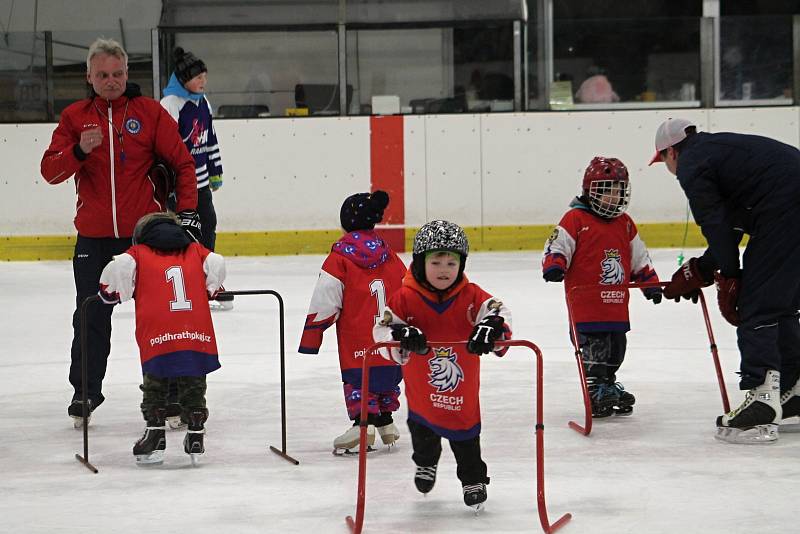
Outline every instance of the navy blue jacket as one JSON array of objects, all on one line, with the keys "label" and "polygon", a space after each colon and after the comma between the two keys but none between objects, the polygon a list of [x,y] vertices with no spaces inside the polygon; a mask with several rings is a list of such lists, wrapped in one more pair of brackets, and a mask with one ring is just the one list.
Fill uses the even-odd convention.
[{"label": "navy blue jacket", "polygon": [[740,268],[738,246],[744,233],[756,236],[760,229],[788,210],[800,210],[800,151],[796,148],[766,137],[732,133],[698,133],[686,140],[678,156],[677,177],[688,199],[692,213],[709,245],[706,257],[713,260],[724,276],[738,276]]}]

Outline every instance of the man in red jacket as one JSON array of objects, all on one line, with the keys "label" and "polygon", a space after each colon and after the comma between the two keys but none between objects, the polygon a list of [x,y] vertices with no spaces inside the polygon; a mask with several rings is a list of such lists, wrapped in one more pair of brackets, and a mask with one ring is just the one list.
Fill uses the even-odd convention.
[{"label": "man in red jacket", "polygon": [[[177,211],[182,224],[193,234],[200,234],[199,219],[196,213],[197,193],[194,163],[179,135],[174,121],[156,100],[142,96],[137,85],[127,83],[127,53],[114,40],[98,39],[90,47],[87,58],[87,80],[92,88],[91,96],[72,104],[65,109],[41,162],[41,175],[51,184],[61,183],[74,175],[78,198],[74,222],[78,233],[73,260],[73,269],[76,288],[76,309],[73,315],[74,336],[72,343],[69,379],[75,391],[68,412],[78,428],[81,424],[82,408],[80,333],[80,306],[84,299],[95,294],[103,268],[113,257],[129,248],[135,223],[144,215],[166,209],[155,193],[156,187],[147,173],[158,157],[176,171]],[[90,412],[103,402],[102,385],[110,349],[112,306],[90,306],[87,318],[88,377],[87,394]]]}]

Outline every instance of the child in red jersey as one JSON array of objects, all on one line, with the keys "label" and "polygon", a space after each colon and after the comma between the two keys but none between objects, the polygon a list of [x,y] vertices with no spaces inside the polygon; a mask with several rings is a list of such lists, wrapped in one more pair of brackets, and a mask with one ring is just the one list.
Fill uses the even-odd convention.
[{"label": "child in red jersey", "polygon": [[[403,287],[389,299],[383,320],[374,328],[374,340],[379,341],[400,341],[400,347],[383,354],[404,366],[405,393],[408,400],[408,421],[413,447],[412,459],[416,465],[415,484],[420,493],[428,493],[434,486],[437,466],[441,453],[441,437],[448,439],[457,461],[457,475],[462,484],[464,503],[479,510],[486,499],[487,467],[481,458],[479,435],[481,428],[479,399],[480,359],[477,355],[493,352],[502,357],[506,349],[495,350],[495,341],[510,338],[510,312],[503,304],[465,277],[464,270],[468,249],[467,236],[458,225],[441,220],[426,223],[415,236],[411,269],[403,280]],[[428,346],[427,338],[441,342],[470,340],[466,347],[444,343]]]},{"label": "child in red jersey", "polygon": [[[346,432],[334,439],[334,453],[340,453],[357,446],[360,440],[360,411],[362,364],[366,349],[373,344],[371,328],[381,319],[386,299],[400,288],[406,268],[400,259],[374,230],[374,226],[382,220],[384,210],[389,202],[388,194],[382,191],[352,195],[345,200],[340,211],[341,226],[347,233],[334,244],[330,253],[323,263],[311,301],[299,349],[299,353],[318,354],[324,331],[335,322],[336,326],[339,358],[346,407],[349,417],[354,423]],[[391,446],[400,436],[393,422],[392,413],[399,408],[399,384],[402,379],[401,369],[389,361],[380,364],[377,360],[370,370],[368,445],[374,444],[376,427],[383,443]]]},{"label": "child in red jersey", "polygon": [[154,213],[141,217],[133,230],[133,245],[124,253],[115,257],[104,269],[100,278],[100,297],[109,305],[135,298],[136,338],[139,345],[143,376],[141,409],[147,424],[143,437],[134,445],[133,452],[138,464],[161,464],[165,451],[165,418],[169,378],[177,379],[179,400],[189,427],[184,442],[185,453],[192,455],[193,464],[204,451],[203,434],[208,412],[206,405],[206,375],[220,367],[208,300],[222,288],[225,276],[224,259],[192,240],[173,213]]},{"label": "child in red jersey", "polygon": [[[604,291],[601,286],[658,280],[646,247],[632,219],[625,213],[630,197],[629,175],[626,166],[617,158],[595,157],[584,173],[582,196],[575,198],[546,243],[542,262],[544,279],[549,282],[564,281],[566,292],[575,286],[599,284],[597,290],[584,290],[574,295],[572,302],[575,323],[594,417],[631,414],[636,398],[616,381],[616,373],[624,360],[626,345],[626,332],[630,329],[628,313],[629,292],[625,289]],[[643,289],[645,297],[657,304],[662,300],[661,287]]]}]

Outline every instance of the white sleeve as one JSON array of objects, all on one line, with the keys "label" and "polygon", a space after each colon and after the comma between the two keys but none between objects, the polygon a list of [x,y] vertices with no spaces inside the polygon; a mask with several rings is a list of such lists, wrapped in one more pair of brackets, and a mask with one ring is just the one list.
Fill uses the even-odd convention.
[{"label": "white sleeve", "polygon": [[127,253],[123,253],[114,257],[106,266],[103,270],[100,277],[100,286],[106,293],[118,295],[121,302],[129,300],[133,297],[135,286],[137,268],[135,259]]},{"label": "white sleeve", "polygon": [[[390,325],[406,325],[407,323],[401,319],[386,305],[383,315],[383,319],[377,323],[373,328],[373,338],[376,343],[395,341],[392,337],[392,330]],[[384,348],[378,349],[383,359],[392,360],[401,365],[405,365],[409,360],[411,356],[410,352],[400,348],[396,348],[392,347],[391,349]]]},{"label": "white sleeve", "polygon": [[184,103],[184,99],[181,98],[175,95],[168,95],[161,99],[160,103],[165,110],[171,115],[173,119],[177,122],[179,118],[180,111]]},{"label": "white sleeve", "polygon": [[342,308],[344,284],[340,280],[323,269],[321,270],[313,293],[308,312],[308,317],[314,317],[316,321],[329,320],[333,317],[332,323],[338,320],[339,315]]},{"label": "white sleeve", "polygon": [[569,268],[573,256],[575,252],[576,244],[575,238],[563,227],[558,224],[547,241],[544,249],[542,262],[546,268],[554,259],[558,255],[563,256],[566,263],[565,270]]},{"label": "white sleeve", "polygon": [[637,233],[630,242],[631,248],[631,273],[637,275],[650,273],[655,271],[651,258],[644,242]]},{"label": "white sleeve", "polygon": [[206,258],[203,266],[206,277],[206,288],[210,295],[212,295],[222,288],[226,277],[226,269],[224,257],[211,251]]}]

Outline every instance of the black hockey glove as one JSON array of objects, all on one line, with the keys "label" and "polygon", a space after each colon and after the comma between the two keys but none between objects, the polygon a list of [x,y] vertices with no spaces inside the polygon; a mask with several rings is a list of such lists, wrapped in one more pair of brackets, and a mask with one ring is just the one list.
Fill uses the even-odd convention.
[{"label": "black hockey glove", "polygon": [[650,288],[645,288],[643,291],[645,298],[653,302],[653,304],[658,304],[662,301],[663,292],[662,288],[658,287],[652,287]]},{"label": "black hockey glove", "polygon": [[178,213],[177,215],[180,221],[182,227],[195,242],[200,242],[202,235],[200,219],[198,213],[194,210],[185,210]]},{"label": "black hockey glove", "polygon": [[393,340],[400,342],[400,348],[420,354],[424,354],[428,352],[427,340],[425,335],[419,328],[409,325],[402,325],[396,324],[390,326]]},{"label": "black hockey glove", "polygon": [[558,268],[552,268],[543,274],[544,280],[548,282],[560,282],[564,280],[565,274],[563,270]]},{"label": "black hockey glove", "polygon": [[495,349],[495,342],[502,336],[504,321],[503,317],[495,315],[491,315],[486,317],[475,326],[470,336],[467,346],[467,351],[474,354],[487,354]]}]

